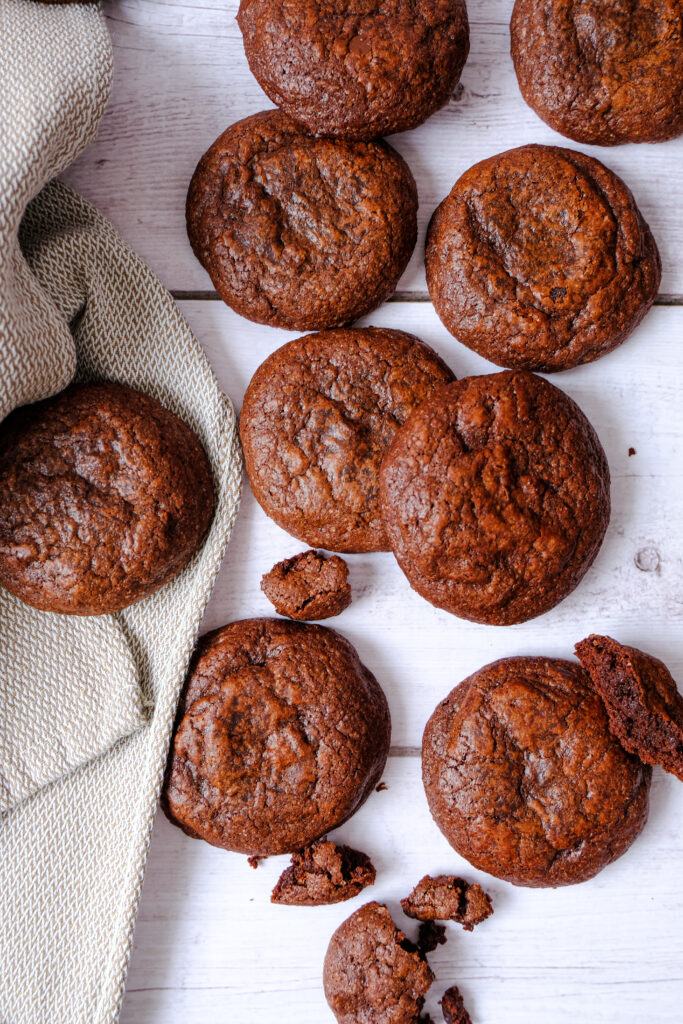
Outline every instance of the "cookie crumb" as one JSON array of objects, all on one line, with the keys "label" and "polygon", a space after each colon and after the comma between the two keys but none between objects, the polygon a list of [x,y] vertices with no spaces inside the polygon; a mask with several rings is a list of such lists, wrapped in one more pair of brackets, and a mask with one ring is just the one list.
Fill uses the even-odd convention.
[{"label": "cookie crumb", "polygon": [[261,580],[261,589],[278,613],[294,620],[321,620],[340,614],[351,602],[351,589],[348,579],[348,567],[345,561],[337,555],[327,557],[320,551],[308,550],[276,564]]},{"label": "cookie crumb", "polygon": [[258,869],[260,862],[264,858],[256,856],[251,856],[247,858],[248,865],[254,869]]},{"label": "cookie crumb", "polygon": [[292,856],[292,863],[282,874],[273,891],[271,898],[271,903],[302,906],[313,906],[337,903],[353,898],[368,886],[374,884],[376,871],[367,855],[343,845],[339,846],[324,837]]},{"label": "cookie crumb", "polygon": [[445,1024],[472,1024],[471,1018],[465,1008],[461,994],[457,986],[451,986],[444,994],[443,998],[440,1002]]},{"label": "cookie crumb", "polygon": [[628,452],[629,457],[636,455],[636,449],[633,447],[629,447]]},{"label": "cookie crumb", "polygon": [[435,950],[437,946],[445,944],[447,940],[446,929],[444,925],[437,924],[431,920],[426,922],[421,923],[419,928],[417,946],[418,950],[423,956]]},{"label": "cookie crumb", "polygon": [[381,782],[376,788],[376,792],[380,792],[385,791],[389,789],[388,785],[384,782]]},{"label": "cookie crumb", "polygon": [[445,920],[452,920],[461,924],[465,930],[470,931],[493,913],[491,898],[477,883],[469,883],[465,880],[456,876],[441,875],[436,877],[425,875],[406,899],[401,900],[403,911],[408,916],[422,921]]}]

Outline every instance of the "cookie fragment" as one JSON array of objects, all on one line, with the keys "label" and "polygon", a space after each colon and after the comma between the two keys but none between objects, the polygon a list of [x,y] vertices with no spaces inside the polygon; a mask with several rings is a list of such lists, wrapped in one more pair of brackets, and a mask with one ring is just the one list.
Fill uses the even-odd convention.
[{"label": "cookie fragment", "polygon": [[368,886],[374,884],[376,872],[368,856],[345,845],[339,845],[324,838],[293,854],[291,866],[284,871],[274,888],[271,898],[271,903],[302,906],[313,906],[337,903],[353,898]]},{"label": "cookie fragment", "polygon": [[261,589],[279,614],[298,620],[320,620],[340,614],[351,602],[351,589],[348,579],[348,567],[345,561],[338,556],[327,557],[319,551],[309,550],[277,563],[261,580]]},{"label": "cookie fragment", "polygon": [[323,980],[326,999],[339,1024],[418,1024],[425,997],[435,977],[426,961],[396,926],[385,906],[374,901],[363,906],[341,924],[332,936],[325,958]]},{"label": "cookie fragment", "polygon": [[445,993],[440,1003],[445,1023],[446,1024],[472,1024],[471,1019],[466,1009],[460,992],[457,986],[451,986]]},{"label": "cookie fragment", "polygon": [[461,924],[465,930],[470,931],[493,913],[491,898],[478,883],[470,883],[457,876],[442,875],[434,877],[426,874],[415,887],[407,898],[401,900],[402,909],[407,916],[423,921],[442,920],[452,920]]},{"label": "cookie fragment", "polygon": [[445,926],[438,924],[431,920],[422,922],[419,927],[417,945],[418,950],[424,955],[434,951],[438,946],[446,943],[447,939]]},{"label": "cookie fragment", "polygon": [[667,667],[658,659],[638,649],[626,646],[607,636],[592,635],[576,645],[577,656],[590,677],[607,710],[611,730],[625,748],[647,764],[660,766],[683,781],[683,698]]}]

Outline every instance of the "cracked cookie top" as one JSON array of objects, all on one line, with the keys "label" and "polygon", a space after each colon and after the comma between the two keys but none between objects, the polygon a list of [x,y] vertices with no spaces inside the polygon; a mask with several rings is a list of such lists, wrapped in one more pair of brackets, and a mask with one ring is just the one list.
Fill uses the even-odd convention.
[{"label": "cracked cookie top", "polygon": [[374,676],[362,665],[353,646],[335,631],[324,627],[274,619],[249,619],[230,624],[202,638],[189,673],[171,753],[163,805],[172,820],[190,834],[229,850],[258,857],[297,851],[345,821],[358,809],[379,781],[389,749],[390,719],[386,699]]},{"label": "cracked cookie top", "polygon": [[576,587],[596,556],[608,525],[610,508],[608,463],[596,433],[575,402],[544,379],[523,371],[509,371],[465,379],[448,385],[426,400],[398,431],[383,462],[380,477],[381,515],[395,556],[413,588],[432,603],[466,619],[500,626],[524,621],[551,609]]},{"label": "cracked cookie top", "polygon": [[201,158],[190,184],[186,207],[188,235],[195,255],[209,274],[220,297],[238,313],[255,322],[297,330],[319,329],[349,323],[375,308],[392,294],[414,248],[417,232],[417,190],[411,172],[399,154],[384,142],[348,142],[313,138],[280,111],[264,111],[230,126]]},{"label": "cracked cookie top", "polygon": [[238,19],[250,68],[272,102],[316,135],[363,141],[416,127],[446,102],[456,86],[469,51],[469,32],[465,0],[298,0],[294,3],[280,0],[241,0]]},{"label": "cracked cookie top", "polygon": [[48,611],[85,615],[115,612],[152,593],[179,573],[202,542],[213,513],[214,501],[210,465],[197,436],[185,423],[150,396],[116,383],[74,384],[55,397],[14,411],[0,426],[0,584],[30,605]]},{"label": "cracked cookie top", "polygon": [[482,668],[456,687],[431,715],[423,737],[423,780],[432,816],[452,846],[474,866],[515,884],[534,887],[567,885],[588,879],[626,851],[646,823],[651,769],[627,752],[609,730],[606,712],[585,671],[578,664],[558,659],[521,657],[503,659]]},{"label": "cracked cookie top", "polygon": [[516,0],[511,20],[511,51],[522,96],[538,115],[556,131],[576,141],[588,144],[615,145],[630,142],[661,142],[683,133],[683,3],[679,0]]},{"label": "cracked cookie top", "polygon": [[643,318],[657,295],[662,267],[655,241],[626,184],[598,161],[580,153],[555,147],[527,145],[484,160],[464,173],[434,213],[428,232],[426,255],[427,284],[436,310],[447,329],[461,342],[498,365],[549,373],[595,360],[621,344]]},{"label": "cracked cookie top", "polygon": [[254,494],[266,513],[287,531],[310,545],[343,552],[388,550],[388,544],[379,512],[379,466],[396,432],[414,409],[440,386],[453,380],[453,374],[434,351],[414,336],[390,328],[337,329],[299,338],[277,349],[256,371],[246,391],[240,418],[240,430],[248,476]]}]

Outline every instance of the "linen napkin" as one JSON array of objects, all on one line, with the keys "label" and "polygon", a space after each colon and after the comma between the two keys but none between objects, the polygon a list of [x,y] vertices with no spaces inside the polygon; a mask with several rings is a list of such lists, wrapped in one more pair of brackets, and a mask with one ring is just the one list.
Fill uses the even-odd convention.
[{"label": "linen napkin", "polygon": [[83,619],[36,612],[0,590],[0,811],[0,992],[1,1024],[85,1024],[116,1021],[119,1014],[153,816],[162,779],[177,699],[206,603],[226,547],[239,502],[241,462],[233,408],[218,386],[206,359],[167,291],[91,205],[51,178],[68,164],[95,134],[110,89],[111,47],[102,13],[94,5],[53,5],[24,0],[0,0],[0,414],[64,388],[71,378],[117,380],[150,393],[187,422],[198,433],[211,463],[216,494],[216,514],[202,549],[174,582],[118,615]]}]

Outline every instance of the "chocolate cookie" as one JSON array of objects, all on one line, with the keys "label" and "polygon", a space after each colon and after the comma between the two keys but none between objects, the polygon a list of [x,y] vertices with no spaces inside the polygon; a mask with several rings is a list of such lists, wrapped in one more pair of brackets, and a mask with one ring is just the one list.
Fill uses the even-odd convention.
[{"label": "chocolate cookie", "polygon": [[281,109],[316,135],[361,141],[414,128],[447,102],[458,82],[469,51],[469,32],[465,0],[363,0],[359,3],[337,0],[323,4],[316,0],[301,0],[291,5],[278,0],[241,0],[238,19],[250,68],[267,95]]},{"label": "chocolate cookie", "polygon": [[165,808],[172,820],[190,834],[219,847],[258,857],[297,851],[348,819],[362,804],[380,779],[389,749],[390,721],[386,698],[372,674],[362,665],[353,646],[336,632],[325,627],[274,619],[252,619],[234,622],[202,638],[193,661],[180,707],[179,722],[173,741],[165,793]]},{"label": "chocolate cookie", "polygon": [[516,0],[511,21],[511,51],[522,95],[539,116],[556,131],[579,142],[602,145],[664,141],[683,133],[683,5],[680,0]]},{"label": "chocolate cookie", "polygon": [[500,660],[482,668],[454,689],[436,709],[425,728],[422,752],[423,780],[432,816],[452,846],[476,867],[517,885],[537,887],[566,885],[587,880],[626,851],[642,829],[647,819],[651,769],[627,752],[610,732],[606,712],[586,673],[577,664],[558,659],[521,657]]},{"label": "chocolate cookie", "polygon": [[452,986],[445,992],[441,1002],[442,1011],[445,1024],[472,1024],[471,1019],[466,1009],[460,992],[457,986]]},{"label": "chocolate cookie", "polygon": [[0,425],[0,584],[28,604],[45,611],[84,615],[115,612],[149,595],[177,575],[199,547],[209,525],[214,507],[211,471],[200,441],[189,427],[150,396],[116,383],[74,384],[55,397],[16,410]]},{"label": "chocolate cookie", "polygon": [[355,143],[312,138],[279,111],[264,111],[230,126],[214,143],[199,162],[190,185],[187,200],[187,229],[193,251],[208,273],[221,298],[238,313],[255,322],[297,330],[319,329],[349,323],[377,307],[392,294],[417,241],[417,188],[409,169],[399,154],[384,142]]},{"label": "chocolate cookie", "polygon": [[247,472],[253,492],[266,513],[290,533],[311,545],[344,552],[386,550],[388,545],[379,510],[378,488],[380,464],[397,430],[415,408],[443,384],[453,380],[452,373],[436,353],[413,336],[400,331],[378,328],[335,330],[303,337],[281,347],[258,368],[247,389],[240,418],[240,430]]},{"label": "chocolate cookie", "polygon": [[643,318],[655,299],[661,278],[661,265],[656,243],[626,184],[598,161],[581,153],[555,147],[527,145],[484,160],[466,171],[434,213],[428,230],[426,256],[427,283],[436,311],[447,329],[462,343],[498,365],[547,372],[562,370],[595,360],[623,342]]},{"label": "chocolate cookie", "polygon": [[261,579],[261,589],[278,613],[297,620],[318,620],[339,615],[351,602],[351,588],[348,582],[348,567],[344,560],[338,556],[325,557],[321,552],[310,550],[278,563]]},{"label": "chocolate cookie", "polygon": [[407,898],[401,900],[402,909],[407,916],[424,921],[441,920],[452,920],[462,924],[465,930],[470,931],[493,913],[491,898],[477,883],[469,883],[460,877],[443,875],[434,877],[425,875]]},{"label": "chocolate cookie", "polygon": [[381,467],[381,500],[383,521],[394,552],[412,587],[433,604],[469,620],[502,626],[524,621],[553,608],[576,587],[599,551],[610,515],[609,472],[604,452],[591,425],[572,400],[548,382],[522,370],[472,377],[450,384],[425,401],[398,432]]},{"label": "chocolate cookie", "polygon": [[323,982],[326,999],[339,1024],[417,1024],[426,994],[435,976],[426,961],[395,925],[386,907],[375,901],[363,906],[341,924],[332,936],[324,962]]},{"label": "chocolate cookie", "polygon": [[324,838],[292,856],[292,864],[283,872],[274,889],[271,898],[271,903],[302,906],[312,906],[332,904],[353,898],[366,887],[375,883],[376,871],[369,858],[363,853],[343,845],[339,846]]},{"label": "chocolate cookie", "polygon": [[602,700],[609,716],[610,728],[625,749],[635,754],[647,764],[660,766],[683,781],[683,699],[667,667],[658,659],[635,648],[625,646],[606,636],[592,635],[576,645],[576,653]]}]

